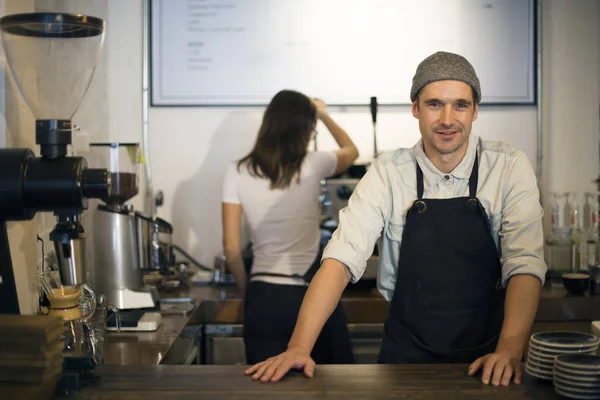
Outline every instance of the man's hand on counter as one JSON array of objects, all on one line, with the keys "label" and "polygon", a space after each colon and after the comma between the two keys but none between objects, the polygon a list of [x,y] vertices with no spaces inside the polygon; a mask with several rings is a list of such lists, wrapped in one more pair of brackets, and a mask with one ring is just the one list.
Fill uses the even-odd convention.
[{"label": "man's hand on counter", "polygon": [[316,364],[310,356],[310,352],[303,348],[299,347],[290,347],[286,352],[270,358],[253,366],[245,371],[245,375],[252,375],[252,380],[259,380],[262,382],[278,382],[291,368],[299,369],[303,369],[304,374],[309,378],[313,377]]},{"label": "man's hand on counter", "polygon": [[521,274],[511,277],[508,283],[506,295],[504,320],[498,343],[495,352],[481,357],[471,364],[468,370],[469,375],[473,375],[482,368],[482,383],[487,384],[508,386],[513,379],[516,384],[521,384],[522,367],[521,360],[536,313],[539,302],[541,287],[541,282],[536,276]]},{"label": "man's hand on counter", "polygon": [[469,376],[474,376],[481,368],[482,372],[482,383],[486,384],[490,383],[495,386],[508,386],[513,378],[515,384],[521,384],[522,368],[520,360],[508,351],[497,350],[495,353],[488,354],[475,360],[469,367],[468,372]]}]

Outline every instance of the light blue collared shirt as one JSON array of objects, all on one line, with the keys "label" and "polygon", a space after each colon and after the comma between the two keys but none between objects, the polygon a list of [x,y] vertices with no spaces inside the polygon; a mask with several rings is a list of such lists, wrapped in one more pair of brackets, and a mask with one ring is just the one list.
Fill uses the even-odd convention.
[{"label": "light blue collared shirt", "polygon": [[542,222],[543,210],[540,204],[536,178],[526,155],[521,151],[501,142],[485,141],[474,135],[470,135],[466,155],[453,171],[446,174],[439,171],[425,155],[421,140],[411,149],[399,149],[384,154],[377,158],[357,186],[349,201],[348,206],[340,211],[338,228],[324,251],[323,259],[333,258],[346,265],[352,276],[352,282],[357,282],[365,271],[367,259],[371,256],[375,243],[379,238],[379,262],[377,286],[384,298],[391,301],[395,288],[401,241],[407,211],[417,196],[415,160],[424,173],[424,198],[448,198],[468,196],[468,182],[477,151],[479,155],[479,174],[477,196],[488,215],[493,238],[501,256],[502,282],[506,288],[509,278],[517,274],[527,274],[537,276],[543,285],[547,268],[543,258],[543,231]]}]

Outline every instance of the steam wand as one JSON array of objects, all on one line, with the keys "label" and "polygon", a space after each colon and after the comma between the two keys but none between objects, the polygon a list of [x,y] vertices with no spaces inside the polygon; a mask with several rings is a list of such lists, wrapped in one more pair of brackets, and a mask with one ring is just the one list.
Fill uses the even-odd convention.
[{"label": "steam wand", "polygon": [[376,128],[377,116],[378,108],[377,97],[371,97],[370,100],[370,109],[372,118],[373,128],[373,161],[377,158],[378,154],[377,139]]}]

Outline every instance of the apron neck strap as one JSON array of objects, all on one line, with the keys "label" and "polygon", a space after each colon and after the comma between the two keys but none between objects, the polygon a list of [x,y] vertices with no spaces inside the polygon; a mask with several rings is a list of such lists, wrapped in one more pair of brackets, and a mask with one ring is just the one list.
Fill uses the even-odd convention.
[{"label": "apron neck strap", "polygon": [[418,163],[419,162],[416,162],[417,176],[417,199],[419,199],[419,200],[423,198],[424,187],[423,178],[423,173]]},{"label": "apron neck strap", "polygon": [[469,180],[469,196],[472,197],[476,197],[477,188],[478,184],[478,155],[476,151],[475,158],[473,167]]},{"label": "apron neck strap", "polygon": [[[478,182],[478,155],[476,151],[476,153],[473,168],[470,175],[469,180],[469,197],[476,197],[477,188]],[[417,173],[417,199],[422,199],[424,191],[424,184],[423,173],[417,161],[416,165]]]}]

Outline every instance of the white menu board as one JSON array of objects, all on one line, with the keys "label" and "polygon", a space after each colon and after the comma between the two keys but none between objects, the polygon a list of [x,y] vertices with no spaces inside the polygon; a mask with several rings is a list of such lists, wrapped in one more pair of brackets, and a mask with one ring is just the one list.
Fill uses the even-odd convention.
[{"label": "white menu board", "polygon": [[535,0],[152,0],[151,15],[151,97],[153,106],[264,105],[281,89],[294,89],[325,100],[331,105],[367,105],[371,96],[377,96],[379,104],[408,104],[411,81],[418,63],[427,56],[439,50],[455,52],[464,55],[474,66],[481,80],[483,103],[506,104],[532,104],[535,100]]}]

